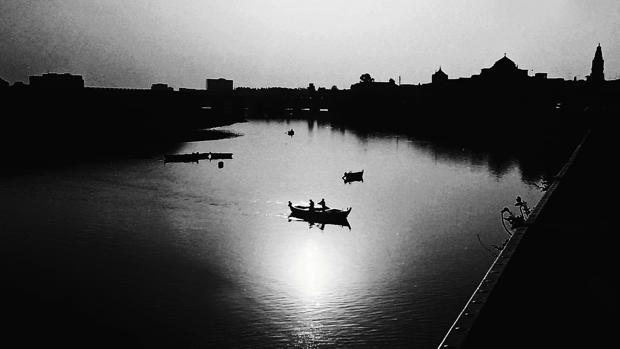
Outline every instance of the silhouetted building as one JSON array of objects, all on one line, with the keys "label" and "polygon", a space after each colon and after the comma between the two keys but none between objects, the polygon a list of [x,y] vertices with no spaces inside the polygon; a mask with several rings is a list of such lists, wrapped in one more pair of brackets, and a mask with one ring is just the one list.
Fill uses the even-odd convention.
[{"label": "silhouetted building", "polygon": [[439,70],[432,75],[432,82],[433,84],[442,83],[446,81],[448,81],[448,75],[444,72],[442,70],[440,66]]},{"label": "silhouetted building", "polygon": [[389,79],[392,81],[384,82],[379,82],[375,81],[369,82],[362,82],[351,85],[350,89],[353,91],[361,91],[359,90],[368,91],[383,92],[387,91],[391,92],[395,91],[398,86],[393,79]]},{"label": "silhouetted building", "polygon": [[480,78],[487,81],[496,81],[513,82],[516,80],[525,80],[528,76],[528,71],[525,69],[519,69],[517,65],[511,60],[505,56],[495,62],[491,68],[483,68],[479,77]]},{"label": "silhouetted building", "polygon": [[548,74],[546,73],[535,73],[534,78],[537,80],[546,80],[548,76]]},{"label": "silhouetted building", "polygon": [[156,83],[151,85],[151,90],[158,91],[173,91],[173,88],[164,83]]},{"label": "silhouetted building", "polygon": [[371,77],[370,73],[365,73],[360,76],[360,82],[351,85],[351,91],[371,91],[378,92],[393,91],[396,86],[395,82],[392,78],[387,82],[375,82],[375,79]]},{"label": "silhouetted building", "polygon": [[206,88],[208,91],[219,92],[232,92],[233,90],[233,80],[229,80],[222,78],[218,78],[220,79],[207,79],[206,82]]},{"label": "silhouetted building", "polygon": [[74,75],[67,73],[62,74],[54,73],[47,73],[40,76],[29,76],[29,82],[30,86],[34,88],[57,89],[80,89],[84,88],[84,81],[82,76],[78,75]]},{"label": "silhouetted building", "polygon": [[599,42],[599,44],[596,49],[594,59],[593,57],[592,63],[591,74],[587,77],[587,81],[591,83],[600,83],[605,80],[604,75],[604,60],[602,54],[602,50]]}]

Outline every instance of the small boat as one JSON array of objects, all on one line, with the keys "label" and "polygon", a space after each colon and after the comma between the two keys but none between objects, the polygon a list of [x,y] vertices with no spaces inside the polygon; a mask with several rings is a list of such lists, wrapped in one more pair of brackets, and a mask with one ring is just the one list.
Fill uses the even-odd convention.
[{"label": "small boat", "polygon": [[208,159],[209,157],[208,153],[202,153],[194,152],[196,153],[184,154],[172,154],[164,155],[164,162],[197,162],[200,160]]},{"label": "small boat", "polygon": [[211,153],[211,152],[207,154],[209,154],[209,158],[210,160],[219,159],[232,159],[233,157],[233,153]]},{"label": "small boat", "polygon": [[197,162],[200,160],[231,159],[232,159],[233,153],[216,153],[208,152],[210,153],[205,153],[193,152],[195,153],[183,154],[172,154],[164,155],[164,162]]},{"label": "small boat", "polygon": [[342,178],[346,184],[348,182],[359,181],[363,181],[363,176],[364,170],[358,172],[354,172],[348,171],[350,172],[345,172]]},{"label": "small boat", "polygon": [[303,219],[304,220],[312,222],[324,222],[326,223],[331,222],[346,221],[347,217],[351,211],[351,206],[346,210],[342,210],[331,208],[322,209],[321,207],[317,207],[312,209],[309,206],[293,205],[289,200],[288,205],[291,211],[291,216]]},{"label": "small boat", "polygon": [[287,130],[287,134],[290,136],[293,136],[294,134],[294,130],[292,129],[288,131]]}]

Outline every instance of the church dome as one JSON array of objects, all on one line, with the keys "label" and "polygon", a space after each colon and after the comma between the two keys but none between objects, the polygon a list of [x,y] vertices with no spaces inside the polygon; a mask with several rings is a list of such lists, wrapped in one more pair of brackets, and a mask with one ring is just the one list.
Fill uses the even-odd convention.
[{"label": "church dome", "polygon": [[517,67],[515,63],[504,55],[505,56],[495,62],[491,69],[511,70],[516,69],[517,69]]}]

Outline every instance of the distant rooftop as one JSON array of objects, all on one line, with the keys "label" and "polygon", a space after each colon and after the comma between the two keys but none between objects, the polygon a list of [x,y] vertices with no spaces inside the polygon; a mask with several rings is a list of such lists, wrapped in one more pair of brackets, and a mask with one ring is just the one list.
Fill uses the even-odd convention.
[{"label": "distant rooftop", "polygon": [[29,82],[31,87],[39,88],[62,89],[84,88],[84,78],[80,75],[75,75],[67,73],[47,73],[40,76],[29,76]]}]

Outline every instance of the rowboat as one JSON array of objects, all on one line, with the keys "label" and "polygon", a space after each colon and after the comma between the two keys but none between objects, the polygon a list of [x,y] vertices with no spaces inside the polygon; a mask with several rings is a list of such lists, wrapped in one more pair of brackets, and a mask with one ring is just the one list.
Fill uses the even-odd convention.
[{"label": "rowboat", "polygon": [[342,178],[345,182],[362,181],[363,181],[363,176],[364,170],[358,172],[354,172],[348,171],[350,172],[345,172]]},{"label": "rowboat", "polygon": [[331,208],[323,209],[319,207],[313,208],[311,209],[309,206],[293,205],[289,200],[288,205],[291,211],[291,216],[299,218],[307,221],[314,222],[323,222],[327,223],[332,222],[339,222],[346,221],[347,217],[351,211],[351,206],[346,210],[342,210]]}]

